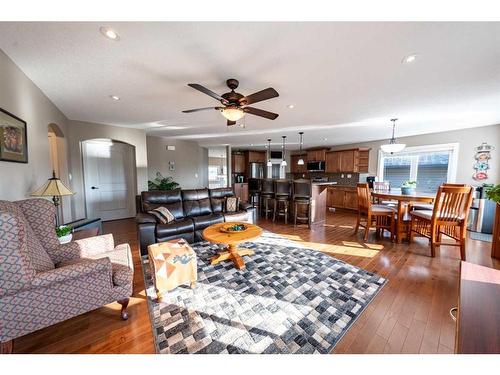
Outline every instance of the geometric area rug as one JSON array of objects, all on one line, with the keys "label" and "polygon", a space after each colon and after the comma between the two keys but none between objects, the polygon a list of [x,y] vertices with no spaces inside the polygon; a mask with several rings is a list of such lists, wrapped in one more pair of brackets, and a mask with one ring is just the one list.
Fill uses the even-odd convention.
[{"label": "geometric area rug", "polygon": [[198,270],[198,279],[195,289],[181,286],[163,295],[163,301],[157,303],[147,256],[143,256],[142,265],[150,315],[157,353],[329,353],[384,285],[386,280],[379,276],[269,232],[264,232],[259,239],[240,245],[255,250],[255,255],[243,257],[247,268],[240,270],[236,269],[232,262],[223,262],[211,267],[209,258],[221,250],[218,245],[202,242],[191,245],[197,254]]}]

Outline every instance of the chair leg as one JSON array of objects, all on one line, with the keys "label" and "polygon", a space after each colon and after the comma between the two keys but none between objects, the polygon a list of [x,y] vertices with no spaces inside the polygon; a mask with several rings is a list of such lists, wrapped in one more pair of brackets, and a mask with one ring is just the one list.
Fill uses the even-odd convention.
[{"label": "chair leg", "polygon": [[125,298],[117,301],[122,307],[121,308],[121,317],[123,320],[127,320],[129,316],[128,317],[128,313],[126,310],[128,306],[129,302],[129,298]]},{"label": "chair leg", "polygon": [[294,227],[296,227],[297,223],[297,202],[295,202],[294,205]]},{"label": "chair leg", "polygon": [[371,224],[371,216],[369,213],[367,216],[367,221],[365,229],[364,240],[365,241],[367,241],[369,236],[369,231]]},{"label": "chair leg", "polygon": [[308,227],[310,230],[311,226],[312,218],[311,214],[312,214],[311,208],[311,204],[309,201],[308,208]]},{"label": "chair leg", "polygon": [[435,225],[431,224],[431,234],[430,238],[431,248],[431,257],[435,257],[436,242],[437,238],[436,227]]},{"label": "chair leg", "polygon": [[462,261],[466,261],[466,251],[465,247],[466,241],[466,229],[464,225],[463,224],[460,228],[460,247],[461,259]]},{"label": "chair leg", "polygon": [[275,199],[273,203],[273,224],[275,221],[276,217],[277,203],[279,208],[279,202]]},{"label": "chair leg", "polygon": [[356,227],[355,225],[354,233],[357,234],[360,224],[360,216],[361,216],[359,211],[358,210],[357,218]]},{"label": "chair leg", "polygon": [[287,224],[288,220],[288,202],[284,202],[284,207],[285,205],[284,210],[285,220],[285,224]]},{"label": "chair leg", "polygon": [[12,354],[13,352],[13,340],[8,340],[10,341],[2,342],[0,344],[0,354]]}]

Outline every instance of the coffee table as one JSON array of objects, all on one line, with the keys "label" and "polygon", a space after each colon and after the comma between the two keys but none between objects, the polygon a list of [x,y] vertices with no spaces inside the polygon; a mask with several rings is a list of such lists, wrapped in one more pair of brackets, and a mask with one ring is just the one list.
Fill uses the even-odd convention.
[{"label": "coffee table", "polygon": [[242,248],[237,247],[239,243],[251,240],[259,237],[262,233],[262,229],[256,225],[242,222],[233,222],[232,224],[242,224],[248,227],[247,230],[240,232],[233,232],[231,233],[221,232],[220,228],[228,224],[229,223],[221,223],[212,225],[206,228],[203,232],[203,236],[207,241],[218,244],[223,244],[228,246],[227,250],[222,251],[211,259],[211,264],[214,265],[226,260],[231,260],[238,269],[246,268],[242,256],[249,255],[254,255],[254,250]]}]

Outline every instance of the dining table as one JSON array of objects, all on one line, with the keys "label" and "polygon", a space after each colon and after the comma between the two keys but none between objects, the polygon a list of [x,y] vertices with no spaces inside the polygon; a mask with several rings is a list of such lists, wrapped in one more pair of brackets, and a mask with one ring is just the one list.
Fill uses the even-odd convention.
[{"label": "dining table", "polygon": [[395,190],[391,190],[377,191],[376,190],[371,193],[372,197],[379,199],[379,200],[394,201],[396,206],[396,242],[401,244],[404,234],[408,233],[408,228],[410,217],[408,210],[408,205],[413,202],[424,203],[433,203],[435,199],[435,193],[427,192],[421,192],[417,191],[410,194],[403,194],[400,189]]}]

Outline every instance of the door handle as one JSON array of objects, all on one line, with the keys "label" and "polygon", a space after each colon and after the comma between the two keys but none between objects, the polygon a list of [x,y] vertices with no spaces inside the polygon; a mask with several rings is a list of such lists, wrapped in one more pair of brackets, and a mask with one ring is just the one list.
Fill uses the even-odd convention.
[{"label": "door handle", "polygon": [[96,189],[100,189],[98,187],[92,186],[91,189],[95,190]]}]

